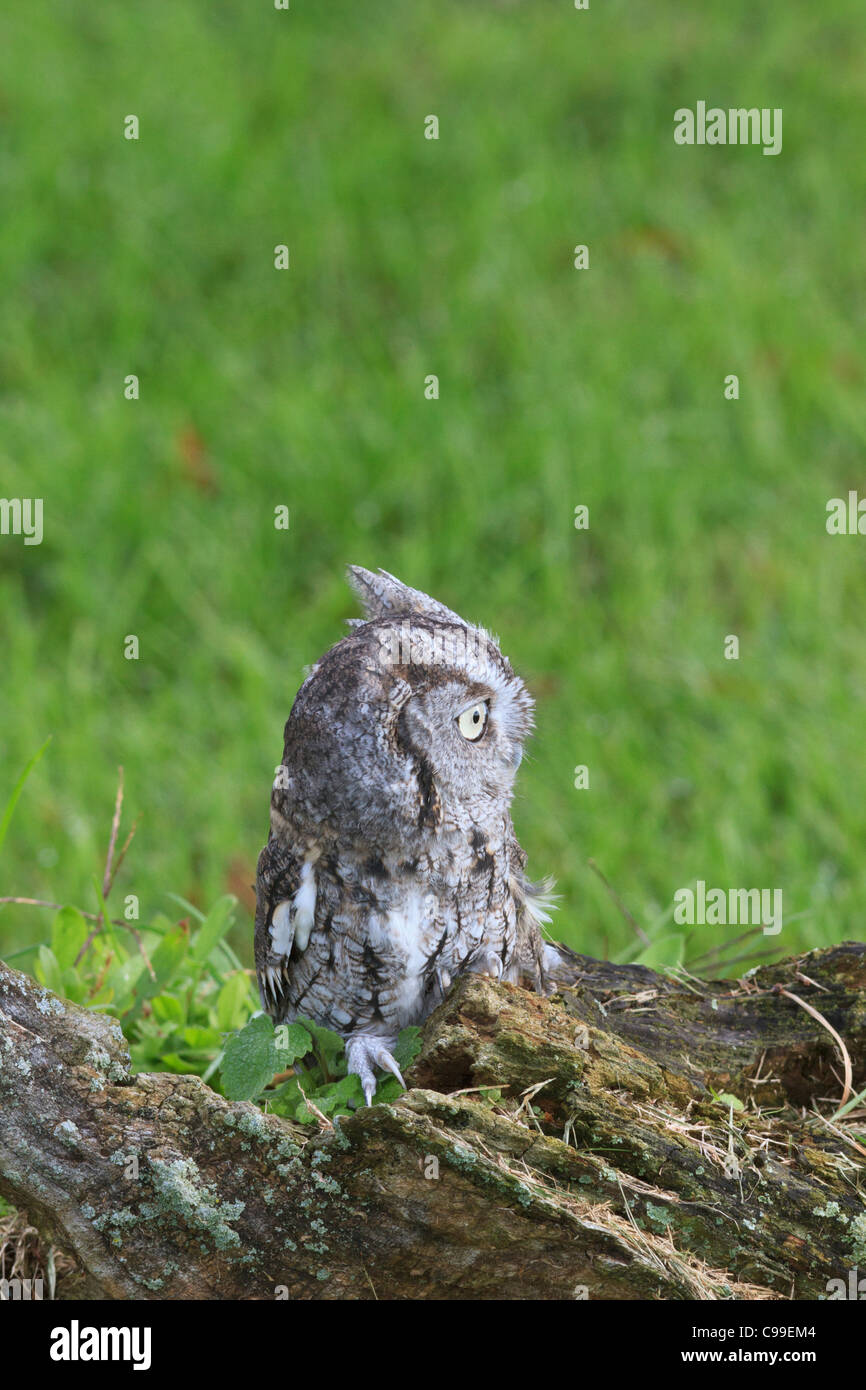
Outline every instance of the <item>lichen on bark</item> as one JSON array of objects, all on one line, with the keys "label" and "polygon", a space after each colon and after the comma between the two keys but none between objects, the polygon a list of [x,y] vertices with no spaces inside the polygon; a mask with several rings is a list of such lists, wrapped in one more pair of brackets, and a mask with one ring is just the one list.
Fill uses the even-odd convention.
[{"label": "lichen on bark", "polygon": [[[141,1298],[814,1298],[866,1256],[863,1148],[843,1123],[828,1125],[825,1098],[838,1092],[835,1044],[825,1027],[789,997],[804,992],[845,1041],[860,1089],[866,1079],[866,947],[850,943],[752,973],[745,981],[681,981],[637,967],[613,966],[564,951],[557,996],[547,999],[477,977],[462,977],[427,1024],[406,1095],[313,1132],[243,1103],[230,1103],[193,1076],[130,1073],[127,1048],[116,1021],[56,999],[26,976],[0,964],[0,1192],[19,1207],[76,1266],[58,1285],[58,1296]],[[712,1093],[733,1092],[746,1106],[730,1112]]]}]

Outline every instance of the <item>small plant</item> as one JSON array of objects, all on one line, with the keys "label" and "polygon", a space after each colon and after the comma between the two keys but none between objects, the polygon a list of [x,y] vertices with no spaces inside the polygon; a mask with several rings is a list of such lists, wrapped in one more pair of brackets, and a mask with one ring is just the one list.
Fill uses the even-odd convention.
[{"label": "small plant", "polygon": [[[161,913],[144,925],[109,916],[107,901],[116,875],[135,832],[135,826],[116,854],[123,794],[121,769],[104,875],[94,879],[96,913],[17,897],[4,900],[55,908],[49,939],[36,945],[33,972],[38,981],[60,997],[116,1017],[129,1045],[133,1072],[160,1071],[197,1074],[232,1100],[249,1099],[300,1123],[313,1124],[318,1118],[347,1114],[365,1102],[358,1077],[347,1074],[343,1038],[307,1020],[278,1027],[261,1011],[253,971],[244,967],[227,941],[238,900],[229,894],[219,899],[207,914],[172,893],[186,915],[177,923]],[[47,741],[24,770],[0,819],[0,846],[25,781],[47,747]],[[401,1068],[409,1065],[420,1049],[418,1028],[407,1028],[401,1035],[394,1054]],[[394,1076],[380,1081],[375,1101],[392,1101],[403,1090]]]},{"label": "small plant", "polygon": [[[109,923],[104,931],[96,931],[77,908],[66,906],[55,913],[49,942],[38,946],[34,970],[37,980],[59,996],[117,1017],[129,1045],[133,1071],[167,1071],[198,1074],[231,1100],[252,1100],[273,1112],[303,1123],[316,1123],[317,1112],[326,1117],[347,1114],[365,1102],[358,1077],[346,1073],[343,1038],[307,1020],[277,1027],[260,1009],[252,972],[244,968],[225,939],[233,923],[236,898],[222,897],[206,916],[185,903],[189,916],[176,923],[161,915],[132,934],[118,922]],[[418,1027],[402,1031],[395,1054],[401,1069],[411,1063],[420,1048]],[[381,1080],[375,1096],[377,1103],[394,1100],[403,1090],[394,1076]]]},{"label": "small plant", "polygon": [[[226,1042],[222,1062],[222,1087],[228,1099],[250,1099],[265,1104],[268,1110],[302,1123],[313,1124],[319,1119],[347,1114],[365,1103],[360,1081],[356,1074],[347,1074],[343,1039],[338,1035],[307,1020],[275,1026],[268,1015],[258,1012]],[[401,1070],[410,1065],[420,1050],[420,1028],[410,1026],[401,1031],[394,1053]],[[403,1091],[395,1076],[388,1076],[380,1081],[375,1094],[375,1103],[391,1102]],[[268,1088],[276,1076],[277,1085]],[[280,1075],[291,1069],[292,1075]]]},{"label": "small plant", "polygon": [[92,927],[77,908],[65,906],[54,916],[49,943],[38,946],[34,970],[37,980],[63,998],[117,1017],[129,1044],[133,1071],[158,1070],[198,1074],[209,1080],[219,1065],[225,1036],[243,1025],[258,1005],[252,980],[225,939],[233,920],[236,899],[228,895],[217,902],[206,917],[188,904],[189,916],[176,923],[161,915],[135,930],[105,917],[103,930]]}]

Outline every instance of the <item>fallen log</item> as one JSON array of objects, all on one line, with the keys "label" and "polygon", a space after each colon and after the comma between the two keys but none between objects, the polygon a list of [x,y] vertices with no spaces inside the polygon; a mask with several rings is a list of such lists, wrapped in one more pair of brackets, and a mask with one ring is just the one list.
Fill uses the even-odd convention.
[{"label": "fallen log", "polygon": [[830,1282],[866,1265],[863,1123],[830,1119],[844,1092],[847,1067],[855,1094],[866,1085],[866,945],[847,943],[752,972],[741,981],[705,981],[591,960],[563,948],[557,995],[549,1000],[481,977],[462,977],[427,1024],[405,1096],[313,1130],[222,1097],[193,1075],[131,1074],[128,1051],[117,1021],[62,1000],[0,961],[0,1190],[75,1267],[58,1282],[57,1297],[144,1299],[450,1299],[752,1299],[828,1297]]}]

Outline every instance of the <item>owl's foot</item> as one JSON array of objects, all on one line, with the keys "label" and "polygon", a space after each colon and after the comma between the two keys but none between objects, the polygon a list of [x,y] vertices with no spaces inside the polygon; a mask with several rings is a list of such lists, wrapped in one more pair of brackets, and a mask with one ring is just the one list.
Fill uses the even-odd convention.
[{"label": "owl's foot", "polygon": [[482,950],[475,955],[466,966],[466,972],[489,977],[497,981],[501,981],[503,977],[503,961],[500,953],[492,951],[486,951]]},{"label": "owl's foot", "polygon": [[357,1035],[347,1041],[346,1047],[347,1067],[348,1072],[359,1076],[368,1107],[372,1104],[372,1098],[376,1088],[376,1079],[372,1067],[377,1066],[392,1073],[406,1090],[406,1085],[399,1068],[389,1049],[394,1043],[392,1038]]}]

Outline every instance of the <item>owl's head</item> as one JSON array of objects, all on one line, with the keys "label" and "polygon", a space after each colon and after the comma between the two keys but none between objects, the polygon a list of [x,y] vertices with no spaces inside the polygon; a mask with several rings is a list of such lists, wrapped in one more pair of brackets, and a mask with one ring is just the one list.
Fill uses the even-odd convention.
[{"label": "owl's head", "polygon": [[300,689],[286,727],[281,812],[314,834],[317,827],[386,847],[405,845],[408,832],[466,831],[494,824],[508,808],[525,740],[532,726],[533,700],[490,634],[469,624],[444,605],[381,570],[376,574],[352,565],[348,579],[361,598],[366,617],[351,623],[351,632],[320,659]]}]

